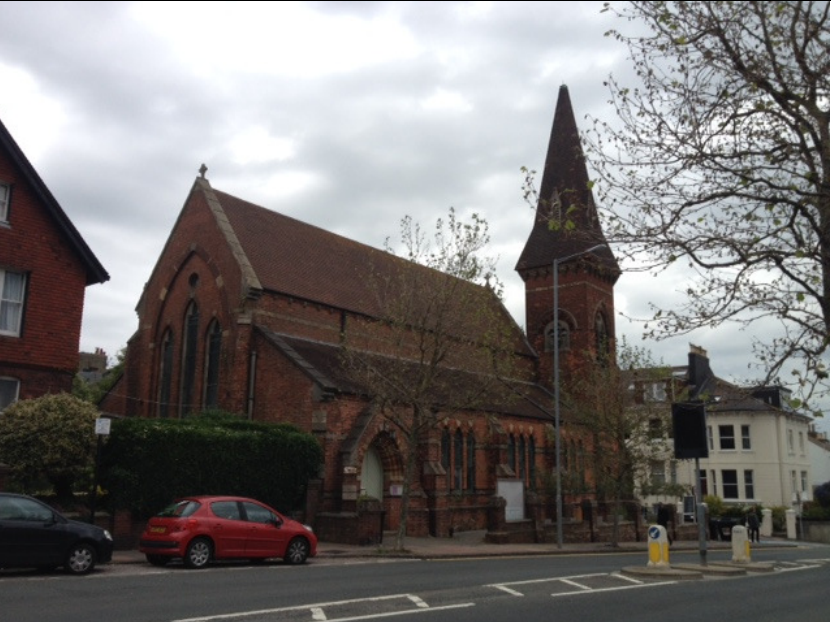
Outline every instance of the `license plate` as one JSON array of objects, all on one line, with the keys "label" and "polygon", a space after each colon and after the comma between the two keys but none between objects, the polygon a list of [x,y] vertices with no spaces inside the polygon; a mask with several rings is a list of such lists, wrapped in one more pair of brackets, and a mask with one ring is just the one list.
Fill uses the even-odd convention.
[{"label": "license plate", "polygon": [[165,527],[152,527],[149,529],[150,533],[165,533],[166,530]]}]

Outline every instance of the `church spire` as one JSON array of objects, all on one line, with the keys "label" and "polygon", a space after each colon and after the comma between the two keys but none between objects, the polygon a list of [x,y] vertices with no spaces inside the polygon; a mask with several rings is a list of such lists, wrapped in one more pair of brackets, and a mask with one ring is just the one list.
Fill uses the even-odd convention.
[{"label": "church spire", "polygon": [[[541,268],[550,268],[554,260],[581,253],[598,244],[605,244],[606,240],[601,228],[591,189],[585,160],[567,87],[563,84],[560,88],[545,163],[539,188],[539,198],[533,228],[515,269],[522,274],[526,271]],[[616,280],[621,271],[610,249],[593,252]]]}]

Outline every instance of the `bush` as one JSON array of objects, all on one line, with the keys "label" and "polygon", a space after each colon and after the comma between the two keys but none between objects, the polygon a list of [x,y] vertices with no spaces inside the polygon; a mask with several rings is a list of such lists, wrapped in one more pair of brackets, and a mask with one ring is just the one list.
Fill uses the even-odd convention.
[{"label": "bush", "polygon": [[109,493],[106,501],[111,509],[129,508],[141,519],[156,513],[176,498],[196,494],[230,494],[257,498],[285,512],[296,509],[303,500],[308,480],[316,475],[322,462],[322,451],[316,439],[291,425],[257,423],[220,413],[213,413],[205,417],[181,420],[157,419],[125,419],[113,421],[111,434],[105,446],[102,461],[102,485]]},{"label": "bush", "polygon": [[786,513],[789,508],[784,506],[776,506],[770,508],[772,512],[772,527],[774,532],[786,532]]},{"label": "bush", "polygon": [[725,510],[725,506],[721,498],[714,495],[705,495],[704,500],[705,504],[707,505],[709,517],[713,518],[722,516]]},{"label": "bush", "polygon": [[829,482],[826,482],[814,488],[814,498],[816,503],[825,509],[829,509]]},{"label": "bush", "polygon": [[829,520],[829,509],[826,505],[825,508],[820,502],[815,501],[811,502],[806,502],[803,506],[802,517],[811,520]]},{"label": "bush", "polygon": [[95,421],[98,416],[97,407],[67,393],[45,395],[34,399],[18,401],[8,407],[0,418],[0,460],[10,467],[10,487],[30,494],[41,492],[44,485],[50,486],[61,503],[71,503],[74,489],[84,477],[84,485],[91,483],[90,476],[94,466],[96,444]]}]

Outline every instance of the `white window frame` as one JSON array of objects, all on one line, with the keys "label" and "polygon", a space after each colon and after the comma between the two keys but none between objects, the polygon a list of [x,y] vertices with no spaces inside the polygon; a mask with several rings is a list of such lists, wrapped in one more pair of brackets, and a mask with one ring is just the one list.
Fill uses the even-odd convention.
[{"label": "white window frame", "polygon": [[[0,322],[8,310],[7,305],[15,305],[19,306],[14,326],[4,328],[0,323],[0,335],[11,336],[19,336],[22,324],[23,310],[26,297],[27,281],[27,274],[20,272],[14,272],[0,269]],[[12,299],[6,289],[6,278],[8,274],[13,274],[20,275],[23,280],[21,295],[19,299]]]},{"label": "white window frame", "polygon": [[652,460],[650,463],[650,486],[654,489],[663,489],[666,485],[666,473],[665,462],[658,460]]},{"label": "white window frame", "polygon": [[[4,411],[6,407],[16,402],[19,398],[20,382],[17,378],[7,377],[0,377],[0,389],[0,414]],[[11,396],[11,400],[4,399],[4,396]]]},{"label": "white window frame", "polygon": [[7,223],[9,215],[9,207],[11,191],[11,186],[7,183],[0,181],[0,223]]},{"label": "white window frame", "polygon": [[[724,469],[721,471],[722,481],[722,492],[724,500],[736,500],[740,499],[740,491],[739,472],[735,469]],[[727,496],[729,492],[733,496]]]},{"label": "white window frame", "polygon": [[745,424],[740,426],[741,434],[741,446],[742,450],[747,451],[752,449],[751,437],[749,424]]},{"label": "white window frame", "polygon": [[[723,424],[718,426],[719,438],[719,449],[722,451],[735,451],[736,449],[735,427],[731,424]],[[725,447],[726,444],[732,444],[732,447]],[[727,434],[728,430],[730,434]]]},{"label": "white window frame", "polygon": [[745,469],[743,472],[743,480],[745,499],[747,500],[751,500],[755,499],[755,490],[754,475],[753,470],[749,469]]},{"label": "white window frame", "polygon": [[652,382],[645,385],[644,390],[644,402],[665,402],[667,399],[666,382]]},{"label": "white window frame", "polygon": [[661,441],[665,440],[665,436],[663,427],[663,423],[659,417],[650,417],[648,421],[648,435],[651,441]]}]

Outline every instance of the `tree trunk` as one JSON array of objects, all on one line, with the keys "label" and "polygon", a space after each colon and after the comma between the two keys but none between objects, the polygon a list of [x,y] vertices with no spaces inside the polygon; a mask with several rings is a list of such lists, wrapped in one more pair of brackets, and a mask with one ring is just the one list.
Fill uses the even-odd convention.
[{"label": "tree trunk", "polygon": [[409,509],[411,486],[415,469],[417,446],[417,437],[411,433],[407,435],[407,454],[404,466],[404,478],[401,501],[400,521],[396,537],[395,550],[400,551],[404,550],[404,540],[407,534],[407,525]]}]

